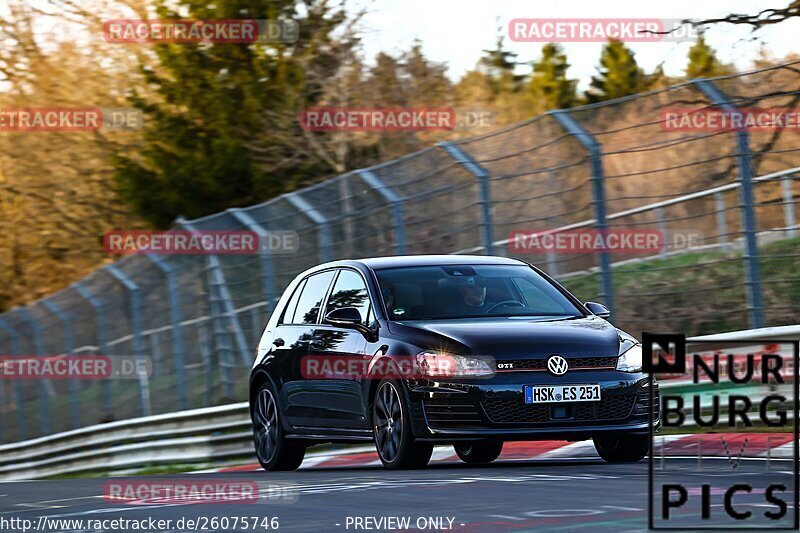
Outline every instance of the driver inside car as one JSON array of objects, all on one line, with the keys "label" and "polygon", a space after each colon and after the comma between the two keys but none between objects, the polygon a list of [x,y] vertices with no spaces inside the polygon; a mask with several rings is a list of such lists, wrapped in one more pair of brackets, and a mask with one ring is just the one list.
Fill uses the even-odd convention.
[{"label": "driver inside car", "polygon": [[473,308],[482,308],[486,307],[486,301],[487,289],[485,280],[482,277],[474,276],[462,280],[466,283],[459,288],[459,291],[463,299],[464,304],[468,307]]},{"label": "driver inside car", "polygon": [[[445,281],[445,285],[455,284],[457,289],[456,304],[460,310],[457,314],[465,316],[477,316],[484,315],[492,309],[496,302],[490,301],[487,297],[487,284],[486,279],[480,276],[469,276],[455,279],[451,278]],[[453,307],[452,302],[449,306],[452,314]]]}]

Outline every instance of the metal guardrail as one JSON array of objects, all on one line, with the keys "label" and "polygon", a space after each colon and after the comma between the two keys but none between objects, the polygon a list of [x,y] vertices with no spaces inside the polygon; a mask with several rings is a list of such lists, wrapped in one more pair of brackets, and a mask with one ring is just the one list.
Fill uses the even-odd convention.
[{"label": "metal guardrail", "polygon": [[[248,402],[232,404],[131,419],[91,426],[16,443],[0,445],[0,480],[34,479],[92,471],[110,471],[160,465],[203,463],[232,459],[254,460]],[[688,341],[800,340],[800,325],[766,328],[690,338]],[[665,381],[661,384],[662,388],[685,386],[685,383]]]},{"label": "metal guardrail", "polygon": [[29,440],[0,446],[0,480],[33,479],[91,471],[100,471],[169,464],[207,462],[253,456],[248,404],[244,402],[227,405],[183,411],[100,424]]}]

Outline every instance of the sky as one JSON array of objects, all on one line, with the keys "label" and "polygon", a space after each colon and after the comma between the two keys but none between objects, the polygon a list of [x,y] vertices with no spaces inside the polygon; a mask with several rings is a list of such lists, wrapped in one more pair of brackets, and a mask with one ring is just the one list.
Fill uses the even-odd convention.
[{"label": "sky", "polygon": [[[456,79],[475,65],[483,50],[494,48],[499,26],[505,35],[508,21],[517,18],[648,18],[697,19],[717,17],[732,13],[756,13],[764,9],[785,7],[790,0],[672,0],[657,2],[621,0],[348,0],[350,7],[368,9],[362,25],[364,49],[370,59],[381,50],[395,54],[408,49],[415,38],[422,40],[424,52],[430,59],[449,64],[449,77]],[[792,52],[800,54],[800,17],[754,33],[746,26],[718,25],[707,30],[706,39],[723,62],[731,63],[741,70],[750,69],[763,44],[776,57],[781,58]],[[683,75],[690,43],[630,43],[639,64],[648,72],[663,63],[666,74],[673,76]],[[579,87],[585,89],[596,68],[602,47],[602,43],[564,43],[571,67],[567,75],[579,79]],[[538,57],[542,43],[514,43],[506,39],[508,49],[518,54],[517,61],[530,62]]]}]

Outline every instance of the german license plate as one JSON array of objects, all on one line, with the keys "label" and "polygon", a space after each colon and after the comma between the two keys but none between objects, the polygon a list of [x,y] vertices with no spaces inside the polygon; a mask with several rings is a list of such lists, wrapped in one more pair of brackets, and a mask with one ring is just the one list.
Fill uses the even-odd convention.
[{"label": "german license plate", "polygon": [[587,384],[585,385],[569,385],[547,386],[524,386],[525,403],[529,404],[536,403],[551,403],[582,402],[601,401],[601,392],[600,385],[596,384]]}]

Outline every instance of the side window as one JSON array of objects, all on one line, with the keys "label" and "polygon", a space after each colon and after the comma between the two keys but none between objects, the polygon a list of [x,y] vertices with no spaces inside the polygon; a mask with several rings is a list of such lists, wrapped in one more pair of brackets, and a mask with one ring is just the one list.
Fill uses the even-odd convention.
[{"label": "side window", "polygon": [[294,292],[290,300],[287,305],[280,323],[285,324],[292,324],[293,320],[300,296],[302,292],[307,280],[304,279],[299,283]]},{"label": "side window", "polygon": [[363,324],[367,325],[369,320],[370,302],[367,289],[363,279],[357,272],[350,270],[342,269],[336,281],[327,305],[325,313],[326,314],[336,309],[347,307],[354,307],[359,310]]},{"label": "side window", "polygon": [[293,319],[290,323],[299,324],[314,324],[319,322],[318,316],[321,305],[326,295],[329,286],[335,271],[328,271],[318,274],[312,275],[307,279],[297,304]]}]

